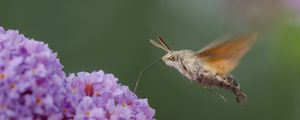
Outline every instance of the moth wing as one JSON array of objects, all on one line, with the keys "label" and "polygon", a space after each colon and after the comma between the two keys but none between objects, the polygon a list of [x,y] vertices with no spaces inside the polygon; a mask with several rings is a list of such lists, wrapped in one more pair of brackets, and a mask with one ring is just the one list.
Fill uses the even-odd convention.
[{"label": "moth wing", "polygon": [[250,33],[252,34],[248,34],[241,36],[235,38],[230,40],[226,40],[214,41],[199,51],[195,53],[195,56],[198,57],[203,64],[205,68],[209,70],[219,74],[219,75],[224,76],[228,73],[232,71],[238,64],[240,60],[247,51],[252,47],[257,35],[256,33]]}]

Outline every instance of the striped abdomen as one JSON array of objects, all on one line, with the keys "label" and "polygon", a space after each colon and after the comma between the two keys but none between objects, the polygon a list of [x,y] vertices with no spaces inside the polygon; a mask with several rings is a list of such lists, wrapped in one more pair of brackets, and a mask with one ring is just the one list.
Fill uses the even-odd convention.
[{"label": "striped abdomen", "polygon": [[217,75],[215,76],[213,76],[207,72],[208,73],[203,72],[205,73],[200,73],[197,79],[196,80],[197,83],[201,85],[209,87],[213,87],[217,88],[224,89],[231,91],[236,97],[236,101],[240,104],[244,104],[246,101],[246,96],[241,90],[238,83],[235,78],[231,75],[228,75],[224,78],[221,77]]}]

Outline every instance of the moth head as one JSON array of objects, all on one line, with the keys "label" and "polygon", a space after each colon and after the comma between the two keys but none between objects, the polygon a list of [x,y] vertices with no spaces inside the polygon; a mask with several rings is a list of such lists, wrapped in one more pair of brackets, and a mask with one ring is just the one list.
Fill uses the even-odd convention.
[{"label": "moth head", "polygon": [[162,57],[162,59],[165,63],[166,64],[169,66],[176,67],[179,62],[179,56],[177,55],[177,51],[171,51],[169,52],[165,55]]},{"label": "moth head", "polygon": [[162,38],[158,36],[157,38],[158,42],[155,41],[151,39],[150,42],[155,46],[162,49],[168,53],[162,57],[162,60],[169,66],[175,67],[177,66],[176,63],[178,63],[178,58],[177,51],[172,51],[170,47],[166,44]]}]

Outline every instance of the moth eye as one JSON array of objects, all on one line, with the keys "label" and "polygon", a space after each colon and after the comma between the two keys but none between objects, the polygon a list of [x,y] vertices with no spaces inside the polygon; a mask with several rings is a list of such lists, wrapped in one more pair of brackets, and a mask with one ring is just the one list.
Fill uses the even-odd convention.
[{"label": "moth eye", "polygon": [[175,61],[176,60],[175,56],[171,56],[167,59],[171,61]]}]

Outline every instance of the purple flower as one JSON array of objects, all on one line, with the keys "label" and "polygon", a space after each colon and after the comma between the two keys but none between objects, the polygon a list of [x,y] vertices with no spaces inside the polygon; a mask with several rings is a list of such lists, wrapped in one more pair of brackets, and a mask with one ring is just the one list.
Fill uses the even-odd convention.
[{"label": "purple flower", "polygon": [[64,105],[65,94],[64,83],[65,75],[62,70],[63,66],[59,62],[57,58],[57,54],[50,50],[48,46],[42,42],[31,40],[18,33],[18,31],[10,30],[6,31],[0,26],[0,119],[61,119],[63,116],[63,111],[62,107]]},{"label": "purple flower", "polygon": [[133,120],[152,120],[154,116],[154,110],[148,104],[147,99],[138,99],[136,95],[130,91],[127,86],[122,86],[116,82],[119,80],[111,74],[105,74],[102,70],[101,71],[89,73],[85,72],[81,72],[76,75],[72,74],[66,79],[67,83],[66,82],[66,87],[69,93],[68,100],[71,104],[70,111],[74,111],[74,118],[79,120],[82,119],[94,119],[128,120],[128,119]]},{"label": "purple flower", "polygon": [[70,119],[80,120],[85,119],[118,120],[152,120],[155,112],[149,105],[146,99],[139,99],[135,94],[131,92],[127,86],[123,86],[117,83],[118,79],[111,74],[106,74],[102,71],[95,72],[91,73],[81,72],[76,75],[72,73],[67,79],[62,69],[63,67],[57,58],[57,54],[52,51],[47,45],[42,42],[31,40],[18,33],[18,31],[10,30],[5,31],[1,26],[0,28],[0,120],[5,119],[16,119],[29,120],[36,119],[40,120],[45,119],[51,120]]}]

